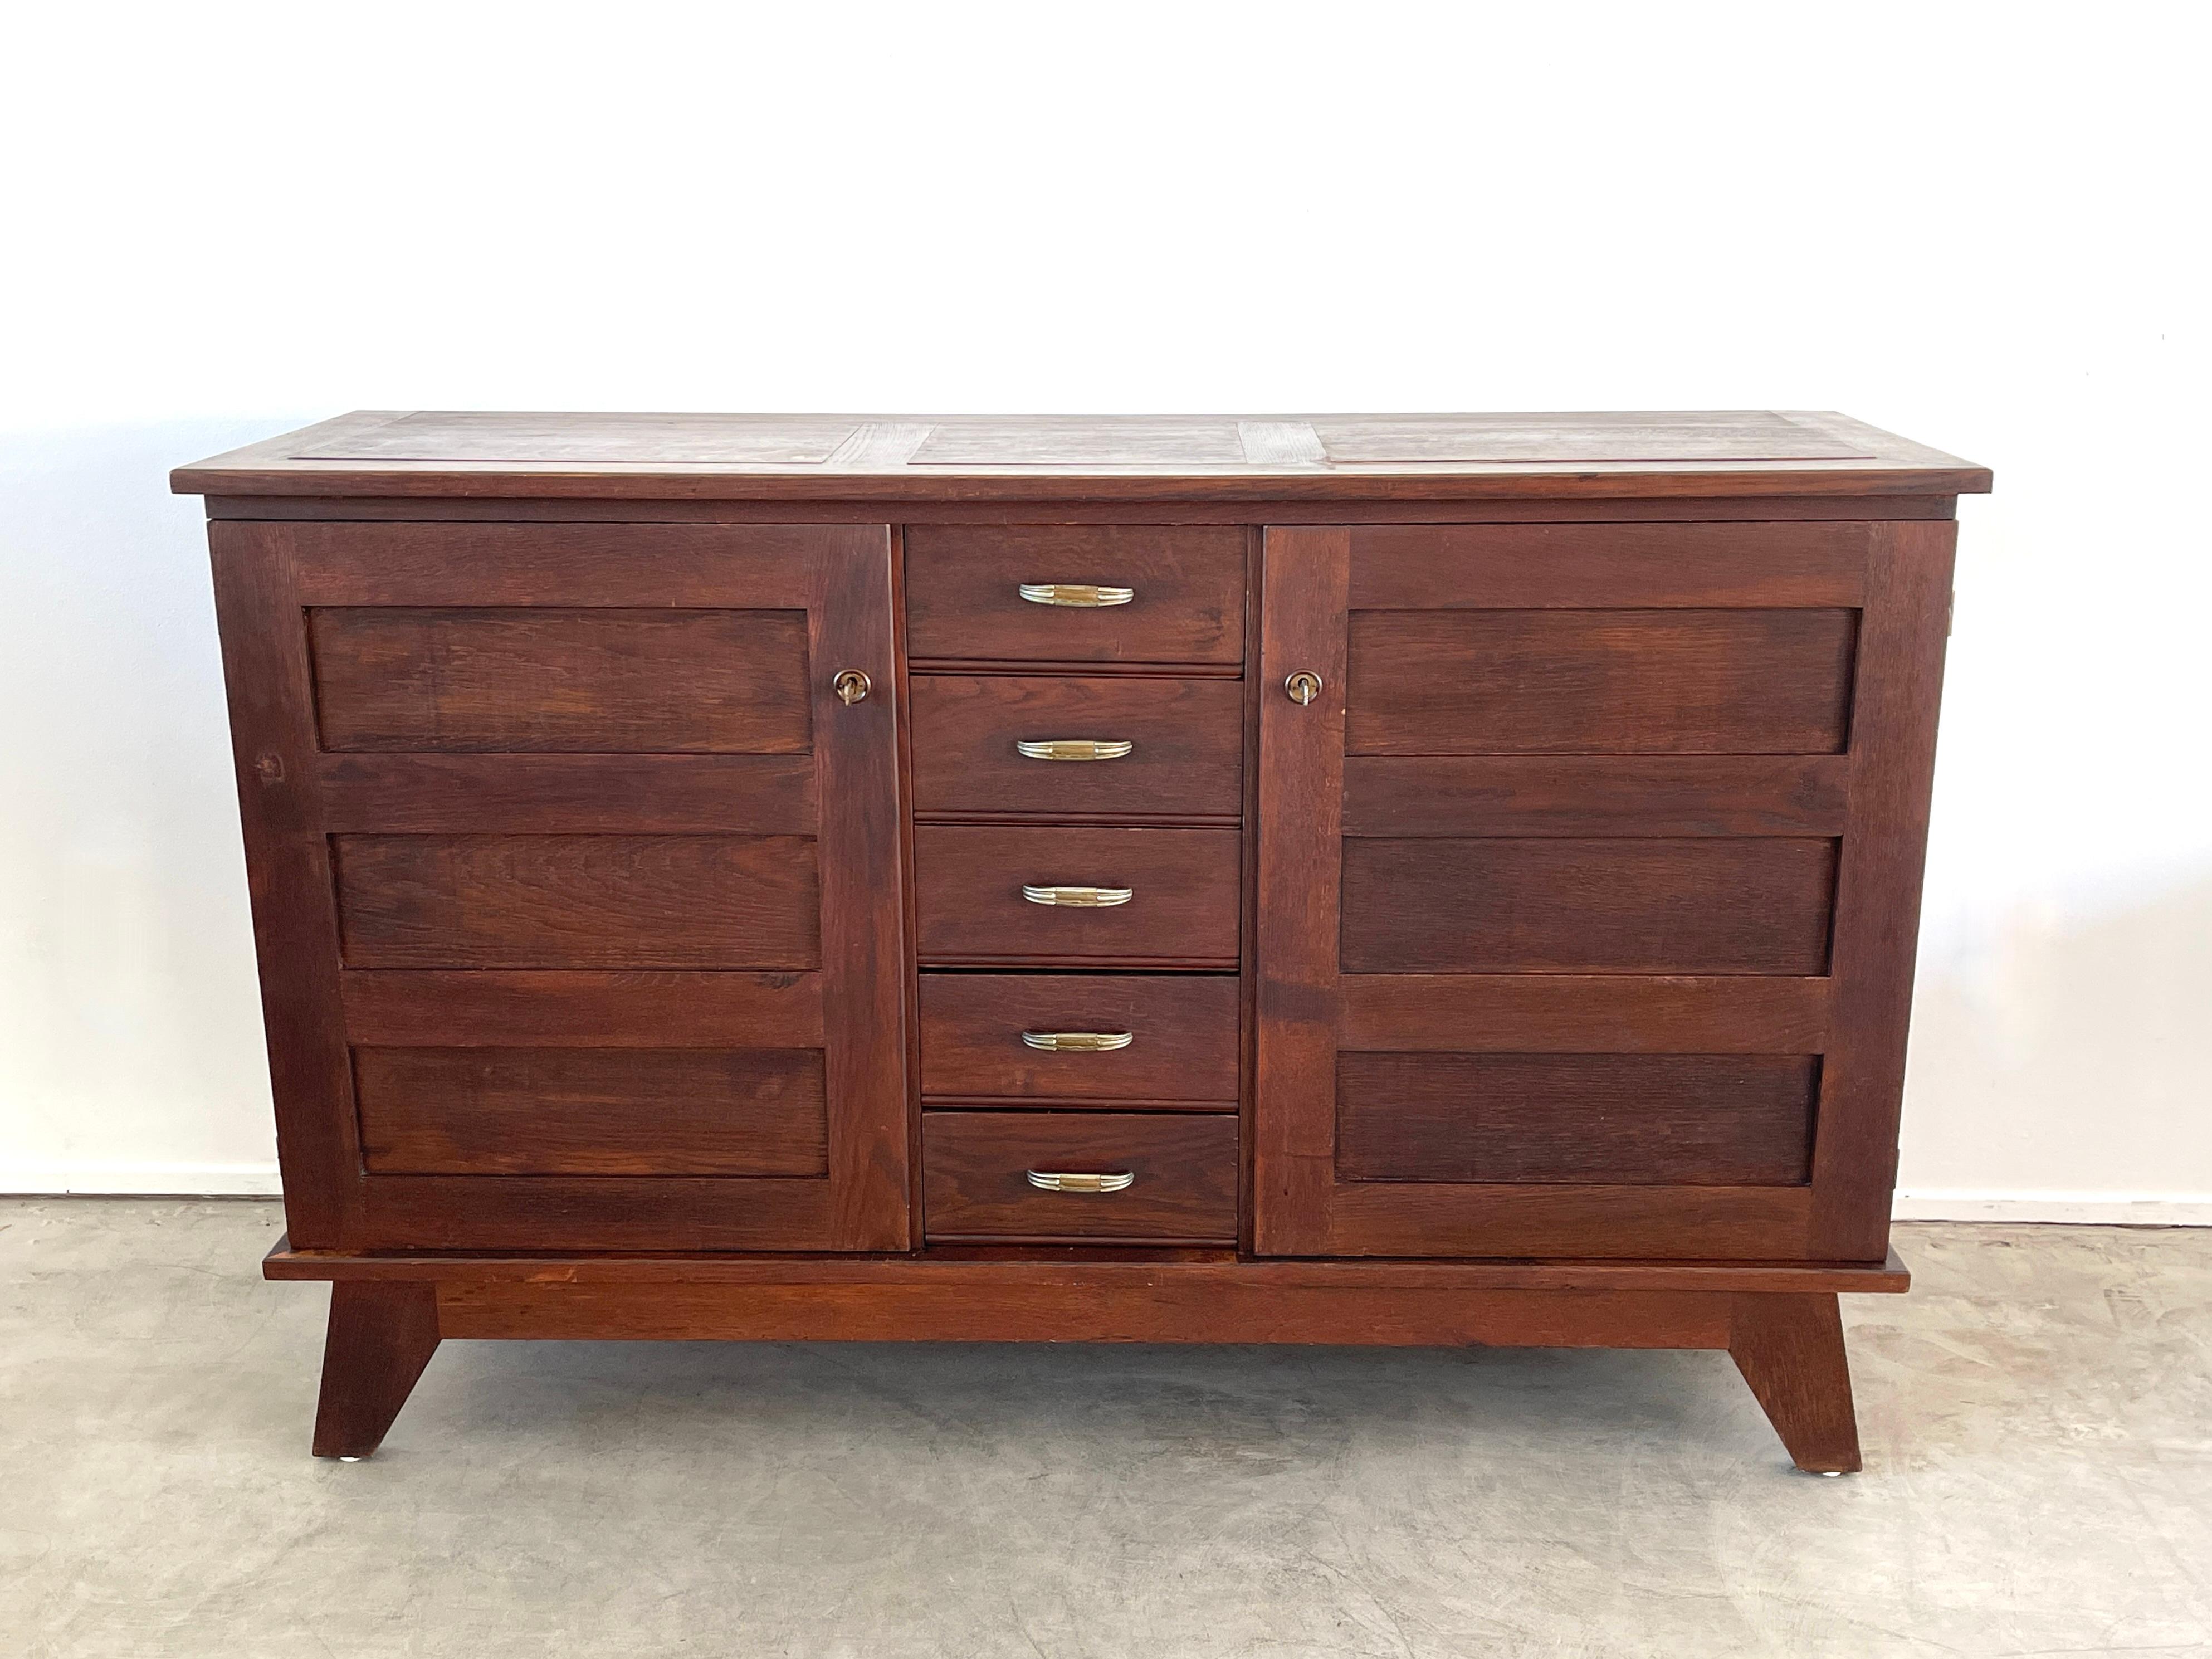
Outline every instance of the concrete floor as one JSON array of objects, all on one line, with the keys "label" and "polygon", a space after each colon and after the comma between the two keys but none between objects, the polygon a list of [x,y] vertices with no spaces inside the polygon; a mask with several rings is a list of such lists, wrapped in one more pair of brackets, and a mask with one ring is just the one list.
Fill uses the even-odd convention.
[{"label": "concrete floor", "polygon": [[447,1344],[376,1459],[343,1466],[307,1455],[325,1292],[260,1281],[255,1261],[280,1229],[276,1206],[257,1201],[0,1200],[0,1654],[49,1659],[696,1655],[862,1656],[1574,1656],[2212,1654],[2212,1231],[1908,1225],[1899,1241],[1918,1279],[1911,1297],[1847,1299],[1868,1473],[1829,1481],[1795,1474],[1723,1354],[854,1346]]}]

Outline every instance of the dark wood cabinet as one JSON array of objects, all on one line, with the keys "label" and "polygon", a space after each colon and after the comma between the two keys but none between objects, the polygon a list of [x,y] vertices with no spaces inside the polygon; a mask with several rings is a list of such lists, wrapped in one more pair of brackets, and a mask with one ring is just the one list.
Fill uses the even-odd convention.
[{"label": "dark wood cabinet", "polygon": [[318,1453],[373,1451],[442,1336],[1086,1340],[1591,1345],[1727,1348],[1802,1467],[1857,1467],[1837,1294],[1905,1287],[1887,1231],[1957,495],[1989,487],[1982,470],[1832,415],[1052,419],[355,415],[180,471],[176,488],[207,495],[290,1231],[266,1272],[334,1285]]}]

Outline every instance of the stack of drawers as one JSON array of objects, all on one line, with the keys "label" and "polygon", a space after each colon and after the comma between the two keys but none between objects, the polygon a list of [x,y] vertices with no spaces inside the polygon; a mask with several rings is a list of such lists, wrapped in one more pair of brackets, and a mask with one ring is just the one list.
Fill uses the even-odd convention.
[{"label": "stack of drawers", "polygon": [[925,1232],[931,1242],[1067,1242],[1227,1245],[1238,1239],[1240,1039],[1248,532],[1239,526],[910,526],[904,534],[920,986]]}]

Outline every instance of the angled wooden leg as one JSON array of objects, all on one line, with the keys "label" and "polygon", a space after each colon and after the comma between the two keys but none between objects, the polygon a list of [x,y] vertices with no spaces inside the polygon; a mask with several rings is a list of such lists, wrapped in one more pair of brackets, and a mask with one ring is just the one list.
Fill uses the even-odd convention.
[{"label": "angled wooden leg", "polygon": [[1832,1293],[1809,1294],[1739,1294],[1734,1297],[1729,1350],[1796,1464],[1802,1470],[1824,1474],[1855,1472],[1862,1468],[1847,1359],[1837,1297]]},{"label": "angled wooden leg", "polygon": [[333,1282],[319,1400],[313,1445],[315,1456],[364,1459],[378,1448],[441,1340],[434,1287],[427,1284],[339,1282]]}]

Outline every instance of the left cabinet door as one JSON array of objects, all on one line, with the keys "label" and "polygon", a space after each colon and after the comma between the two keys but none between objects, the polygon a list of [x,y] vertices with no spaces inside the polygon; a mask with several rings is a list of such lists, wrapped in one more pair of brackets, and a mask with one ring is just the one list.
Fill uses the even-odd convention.
[{"label": "left cabinet door", "polygon": [[210,533],[289,1220],[296,1248],[899,1250],[910,1245],[907,963],[890,544],[888,527],[216,522]]}]

